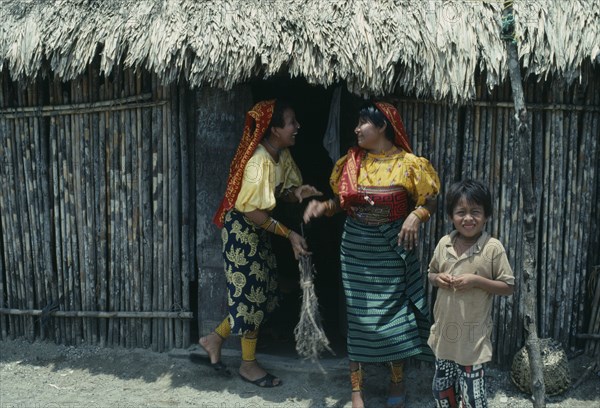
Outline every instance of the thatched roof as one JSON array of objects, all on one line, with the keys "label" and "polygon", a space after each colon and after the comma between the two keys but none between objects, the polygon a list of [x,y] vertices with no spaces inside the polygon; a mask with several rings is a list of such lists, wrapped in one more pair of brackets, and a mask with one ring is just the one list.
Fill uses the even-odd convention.
[{"label": "thatched roof", "polygon": [[[252,77],[264,77],[283,72],[304,77],[311,83],[327,86],[344,79],[350,90],[362,94],[381,94],[394,91],[396,87],[423,96],[464,100],[474,96],[474,74],[484,70],[489,87],[499,83],[506,75],[505,47],[500,35],[501,1],[375,0],[4,0],[0,12],[0,65],[15,79],[31,78],[39,74],[46,59],[54,73],[66,81],[84,72],[99,50],[101,69],[108,74],[118,62],[154,71],[166,83],[185,77],[193,87],[208,84],[227,89]],[[600,63],[600,0],[518,0],[513,4],[522,65],[528,72],[543,76],[555,74],[570,81],[578,77],[583,62]]]}]

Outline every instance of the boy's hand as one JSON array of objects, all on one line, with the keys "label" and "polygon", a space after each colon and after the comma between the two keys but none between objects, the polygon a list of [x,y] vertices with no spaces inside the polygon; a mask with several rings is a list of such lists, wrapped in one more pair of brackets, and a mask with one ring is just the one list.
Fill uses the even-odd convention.
[{"label": "boy's hand", "polygon": [[448,289],[452,288],[453,283],[455,278],[451,275],[447,273],[437,273],[435,274],[434,275],[433,282],[434,286],[441,288]]},{"label": "boy's hand", "polygon": [[469,289],[476,287],[479,281],[479,276],[472,274],[466,274],[464,275],[460,275],[454,278],[452,286],[457,291]]}]

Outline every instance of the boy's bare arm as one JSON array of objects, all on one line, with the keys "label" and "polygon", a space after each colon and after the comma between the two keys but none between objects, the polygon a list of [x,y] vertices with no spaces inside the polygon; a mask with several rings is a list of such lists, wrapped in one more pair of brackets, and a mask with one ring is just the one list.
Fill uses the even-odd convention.
[{"label": "boy's bare arm", "polygon": [[513,294],[514,290],[514,285],[510,285],[503,281],[493,280],[477,275],[471,274],[461,275],[454,278],[452,286],[457,290],[464,290],[474,288],[478,288],[496,295],[509,296]]}]

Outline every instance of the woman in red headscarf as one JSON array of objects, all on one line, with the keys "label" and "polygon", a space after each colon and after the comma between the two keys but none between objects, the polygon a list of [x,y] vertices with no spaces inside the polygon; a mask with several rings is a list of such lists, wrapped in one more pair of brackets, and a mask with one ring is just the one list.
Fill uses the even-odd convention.
[{"label": "woman in red headscarf", "polygon": [[331,215],[343,209],[347,214],[341,245],[341,262],[342,278],[346,299],[348,327],[347,345],[350,362],[353,407],[363,407],[361,363],[389,363],[391,374],[390,393],[386,404],[391,407],[404,407],[405,393],[403,382],[403,360],[409,357],[433,358],[427,345],[428,325],[428,312],[419,263],[415,253],[420,225],[428,220],[435,207],[435,201],[440,185],[438,175],[427,160],[412,154],[400,115],[392,105],[380,102],[367,105],[360,110],[358,126],[354,129],[359,143],[335,164],[330,180],[336,198],[328,201],[311,201],[305,210],[304,221],[323,215]]},{"label": "woman in red headscarf", "polygon": [[207,352],[212,366],[218,372],[229,373],[220,360],[221,346],[230,333],[241,336],[242,361],[239,371],[241,378],[261,387],[272,387],[281,385],[281,380],[266,372],[256,361],[255,352],[259,328],[278,304],[276,264],[270,241],[271,233],[289,239],[296,258],[308,254],[306,241],[298,234],[270,216],[278,200],[297,202],[309,197],[321,195],[314,187],[302,184],[301,175],[287,148],[293,145],[300,126],[291,107],[283,101],[270,100],[257,103],[247,114],[243,135],[231,165],[225,196],[213,220],[222,230],[223,254],[228,293],[228,315],[214,331],[198,341]]}]

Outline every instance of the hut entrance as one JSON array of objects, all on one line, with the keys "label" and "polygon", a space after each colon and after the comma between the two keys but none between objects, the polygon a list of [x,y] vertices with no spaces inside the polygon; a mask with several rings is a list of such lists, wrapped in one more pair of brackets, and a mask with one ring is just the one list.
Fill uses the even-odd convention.
[{"label": "hut entrance", "polygon": [[[305,183],[314,185],[328,197],[333,197],[329,184],[329,177],[334,164],[323,144],[323,138],[326,133],[334,90],[310,85],[304,80],[278,77],[239,86],[231,93],[206,87],[196,93],[196,110],[197,114],[195,156],[196,167],[194,183],[201,199],[196,201],[197,247],[199,267],[198,281],[193,283],[192,291],[198,294],[191,307],[198,310],[198,325],[192,333],[193,338],[210,332],[222,319],[226,312],[225,292],[219,288],[224,288],[225,282],[222,266],[220,235],[212,225],[212,215],[224,189],[229,162],[221,158],[233,155],[238,143],[244,114],[254,101],[275,98],[285,98],[294,106],[301,129],[295,145],[290,151],[302,172]],[[345,303],[342,290],[339,260],[339,248],[344,216],[338,215],[331,218],[326,217],[313,221],[303,229],[313,255],[313,261],[317,272],[315,288],[326,333],[338,356],[345,356]],[[301,295],[298,266],[288,241],[279,237],[273,237],[273,245],[277,257],[281,292],[280,307],[261,331],[259,350],[277,355],[295,355],[294,329],[299,319]],[[339,119],[340,151],[344,153],[354,140],[353,129],[356,119],[358,101],[347,93],[342,93]],[[301,217],[306,203],[293,204],[279,203],[273,216],[297,231],[301,231]],[[239,348],[239,341],[227,342],[227,347]]]},{"label": "hut entrance", "polygon": [[[323,146],[323,137],[327,128],[333,89],[311,86],[301,79],[275,78],[267,81],[258,81],[252,84],[252,94],[255,101],[271,98],[285,98],[294,106],[301,129],[296,144],[290,151],[302,172],[304,183],[313,185],[329,197],[333,196],[329,184],[329,177],[334,163]],[[345,314],[339,263],[339,248],[343,217],[317,219],[304,227],[304,234],[313,253],[313,260],[317,273],[315,280],[315,288],[319,301],[321,314],[327,335],[338,355],[345,355]],[[262,349],[278,355],[291,353],[295,353],[293,330],[298,321],[302,291],[299,286],[299,277],[298,264],[294,259],[290,245],[286,240],[275,237],[273,243],[278,262],[279,278],[282,296],[278,310],[266,326],[261,336]],[[300,231],[301,217],[306,203],[298,204],[280,203],[276,209],[275,217],[294,229]]]}]

